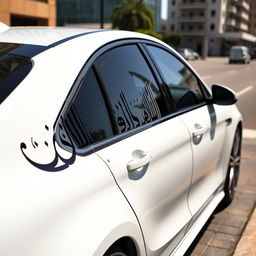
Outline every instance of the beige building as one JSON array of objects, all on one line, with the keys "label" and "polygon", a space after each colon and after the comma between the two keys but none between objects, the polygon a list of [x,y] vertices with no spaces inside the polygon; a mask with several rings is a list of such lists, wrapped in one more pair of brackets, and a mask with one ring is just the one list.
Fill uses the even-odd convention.
[{"label": "beige building", "polygon": [[231,46],[239,44],[242,45],[253,46],[256,42],[256,35],[254,27],[251,24],[253,15],[255,16],[256,5],[255,0],[169,0],[168,13],[168,20],[163,24],[166,33],[178,33],[184,35],[184,39],[182,47],[188,47],[198,51],[201,55],[204,45],[204,39],[207,38],[208,44],[208,53],[210,56],[223,55],[227,55]]},{"label": "beige building", "polygon": [[252,34],[256,35],[256,0],[251,0],[250,16],[249,28],[249,32]]},{"label": "beige building", "polygon": [[0,21],[10,26],[56,26],[56,0],[0,0]]}]

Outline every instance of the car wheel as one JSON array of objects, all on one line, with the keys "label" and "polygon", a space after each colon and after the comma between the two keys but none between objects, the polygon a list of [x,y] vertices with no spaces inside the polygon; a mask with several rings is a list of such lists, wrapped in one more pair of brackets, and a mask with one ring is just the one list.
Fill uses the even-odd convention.
[{"label": "car wheel", "polygon": [[224,188],[225,196],[223,200],[223,205],[224,207],[230,204],[232,201],[234,197],[237,188],[239,173],[240,168],[241,152],[241,136],[240,131],[241,130],[237,129],[233,142],[230,158],[228,168],[227,175]]},{"label": "car wheel", "polygon": [[104,255],[105,256],[128,256],[128,255],[123,249],[116,246],[114,246],[109,249],[108,250]]}]

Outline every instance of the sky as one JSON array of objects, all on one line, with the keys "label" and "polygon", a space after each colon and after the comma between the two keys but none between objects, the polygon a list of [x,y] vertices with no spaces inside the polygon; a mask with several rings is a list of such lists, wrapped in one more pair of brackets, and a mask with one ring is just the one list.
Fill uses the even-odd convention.
[{"label": "sky", "polygon": [[161,18],[163,19],[167,19],[167,9],[168,1],[166,0],[162,0],[161,6],[162,4],[161,9]]}]

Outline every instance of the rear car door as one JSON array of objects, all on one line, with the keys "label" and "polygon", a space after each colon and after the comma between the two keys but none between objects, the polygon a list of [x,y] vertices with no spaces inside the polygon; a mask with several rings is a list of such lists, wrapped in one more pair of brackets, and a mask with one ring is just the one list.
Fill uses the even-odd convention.
[{"label": "rear car door", "polygon": [[93,146],[96,152],[110,168],[118,185],[126,197],[138,218],[145,240],[148,255],[159,255],[163,253],[167,254],[177,245],[184,235],[188,224],[191,219],[191,215],[189,211],[187,201],[192,172],[192,157],[189,133],[182,121],[178,118],[165,114],[163,96],[139,46],[135,44],[129,44],[112,48],[95,60],[94,66],[106,97],[106,102],[108,102],[114,128],[117,134],[110,140],[103,141]]},{"label": "rear car door", "polygon": [[201,211],[222,184],[224,179],[223,172],[222,156],[224,155],[222,151],[225,135],[227,123],[225,121],[225,117],[222,111],[216,106],[211,104],[207,104],[205,99],[209,94],[202,84],[200,85],[200,81],[186,65],[171,53],[155,46],[146,46],[154,60],[172,96],[179,119],[187,126],[191,139],[191,146],[193,154],[193,175],[188,199],[189,207],[193,216],[199,215]]}]

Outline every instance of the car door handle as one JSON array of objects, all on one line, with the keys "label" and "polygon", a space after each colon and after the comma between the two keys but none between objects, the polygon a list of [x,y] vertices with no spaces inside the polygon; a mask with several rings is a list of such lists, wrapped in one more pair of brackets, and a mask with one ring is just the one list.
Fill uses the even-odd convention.
[{"label": "car door handle", "polygon": [[192,133],[194,138],[195,137],[202,135],[206,132],[207,128],[206,130],[206,126],[202,126],[204,125],[197,123],[194,125],[194,129]]},{"label": "car door handle", "polygon": [[138,150],[139,151],[135,151],[133,154],[134,159],[130,161],[127,165],[128,172],[129,171],[134,171],[146,165],[150,162],[151,156],[150,152],[145,152]]}]

